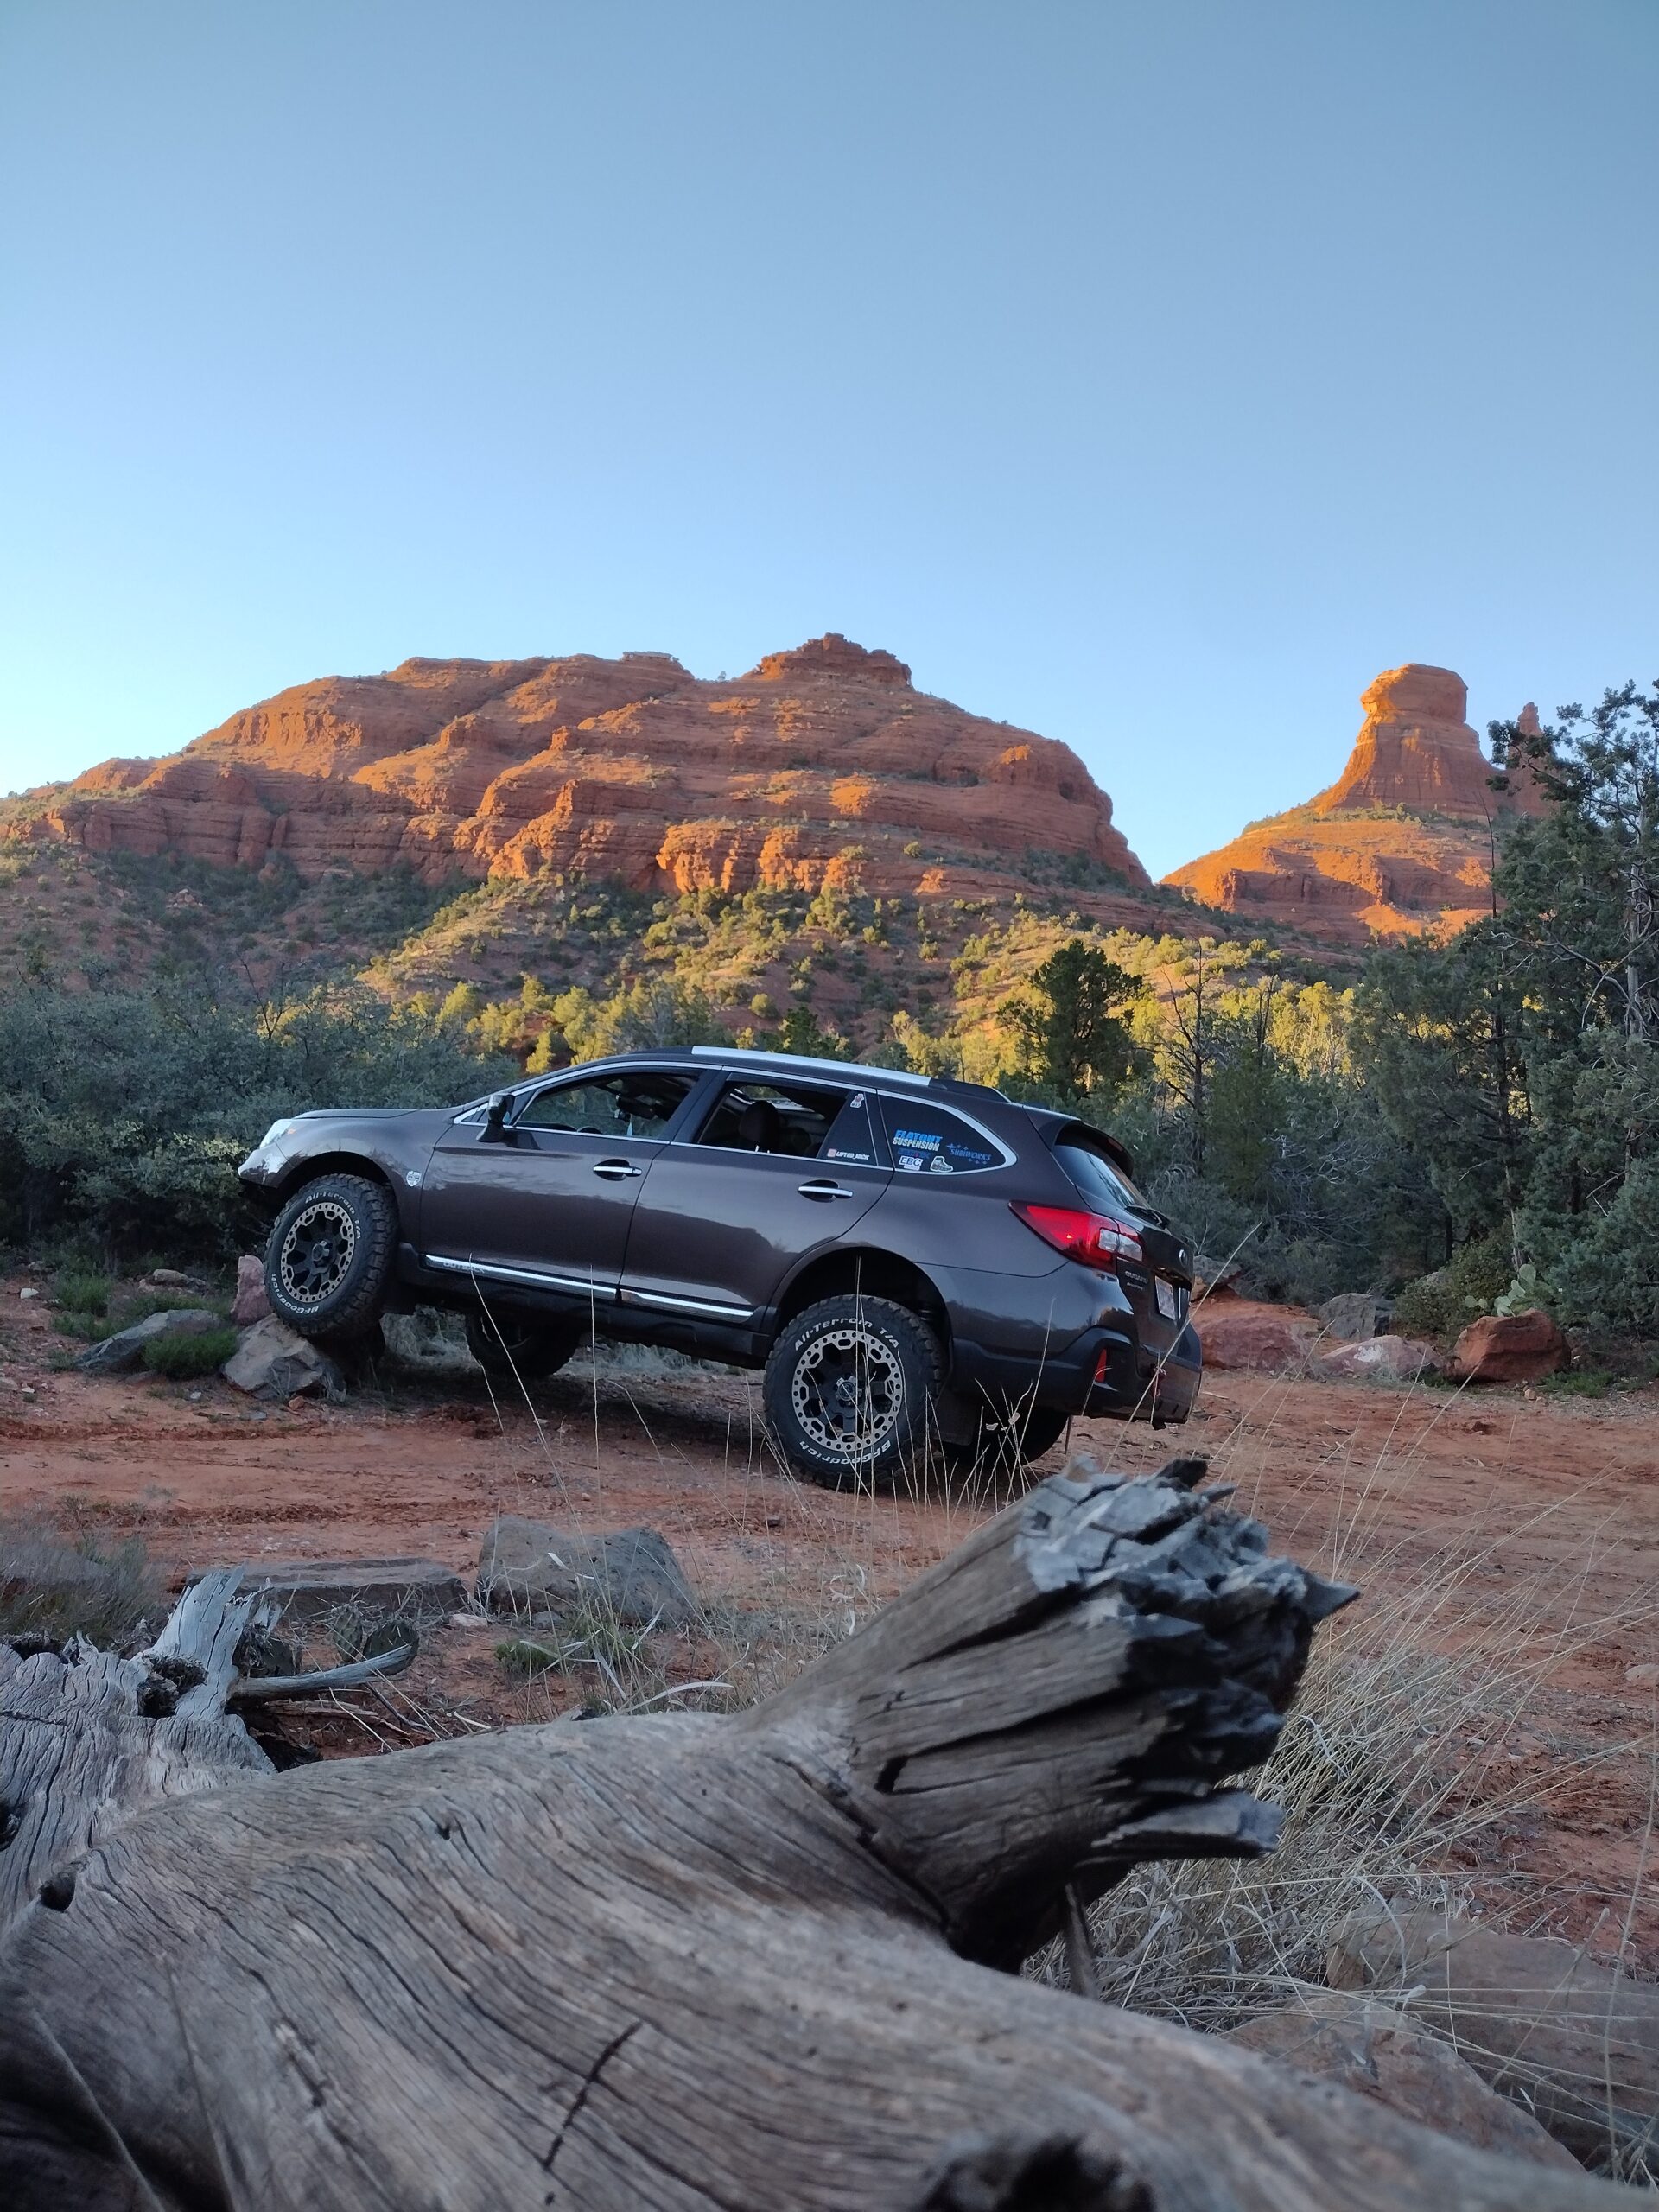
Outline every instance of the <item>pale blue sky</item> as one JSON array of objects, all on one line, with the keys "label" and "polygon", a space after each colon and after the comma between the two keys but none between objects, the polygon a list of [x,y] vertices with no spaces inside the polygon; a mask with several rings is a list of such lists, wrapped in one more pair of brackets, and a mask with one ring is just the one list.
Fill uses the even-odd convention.
[{"label": "pale blue sky", "polygon": [[709,676],[832,627],[904,656],[925,689],[1072,742],[1114,797],[1119,823],[1157,873],[1335,777],[1372,674],[1406,658],[1448,663],[1469,679],[1475,721],[1659,673],[1659,564],[1652,517],[1659,447],[1659,6],[1652,0],[882,0],[882,3],[284,0],[273,6],[0,0],[0,789],[67,775],[111,753],[163,752],[288,683],[428,655],[666,649]]}]

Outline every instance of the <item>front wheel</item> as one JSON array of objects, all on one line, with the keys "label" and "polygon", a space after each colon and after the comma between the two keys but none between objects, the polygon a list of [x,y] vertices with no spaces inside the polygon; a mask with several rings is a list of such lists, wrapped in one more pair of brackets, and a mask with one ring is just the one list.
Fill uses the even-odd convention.
[{"label": "front wheel", "polygon": [[929,1404],[942,1384],[943,1360],[938,1339],[924,1320],[895,1300],[845,1294],[823,1300],[798,1315],[779,1337],[766,1363],[763,1397],[772,1432],[793,1472],[830,1488],[887,1487],[926,1438]]},{"label": "front wheel", "polygon": [[510,1382],[543,1379],[563,1367],[582,1341],[581,1329],[526,1320],[507,1313],[467,1313],[465,1324],[468,1348],[475,1360],[492,1377]]},{"label": "front wheel", "polygon": [[264,1274],[268,1300],[275,1314],[307,1338],[355,1338],[365,1335],[378,1320],[394,1262],[397,1233],[397,1203],[385,1185],[359,1174],[338,1173],[318,1177],[297,1191],[280,1211],[267,1246]]}]

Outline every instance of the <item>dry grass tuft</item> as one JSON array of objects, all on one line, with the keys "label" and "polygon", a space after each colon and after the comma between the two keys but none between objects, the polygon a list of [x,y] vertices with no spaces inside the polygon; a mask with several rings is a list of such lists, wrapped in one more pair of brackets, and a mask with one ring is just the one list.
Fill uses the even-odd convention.
[{"label": "dry grass tuft", "polygon": [[43,1522],[15,1520],[0,1523],[0,1639],[36,1636],[57,1645],[79,1633],[100,1648],[126,1651],[138,1647],[146,1630],[158,1630],[169,1608],[164,1584],[139,1538],[103,1543],[88,1535],[68,1541]]}]

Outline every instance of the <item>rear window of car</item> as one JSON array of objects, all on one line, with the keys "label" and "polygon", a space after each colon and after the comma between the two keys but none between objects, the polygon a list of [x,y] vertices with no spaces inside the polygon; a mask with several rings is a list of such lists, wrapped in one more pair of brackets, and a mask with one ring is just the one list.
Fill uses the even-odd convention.
[{"label": "rear window of car", "polygon": [[957,1115],[931,1103],[887,1096],[880,1101],[894,1166],[899,1173],[943,1174],[981,1172],[1005,1166],[1007,1157],[994,1141]]},{"label": "rear window of car", "polygon": [[1126,1174],[1107,1158],[1103,1152],[1077,1136],[1063,1135],[1053,1147],[1056,1159],[1082,1195],[1089,1198],[1092,1204],[1112,1210],[1148,1211],[1148,1202]]},{"label": "rear window of car", "polygon": [[744,1080],[727,1084],[696,1141],[700,1144],[835,1161],[842,1164],[881,1165],[867,1093]]}]

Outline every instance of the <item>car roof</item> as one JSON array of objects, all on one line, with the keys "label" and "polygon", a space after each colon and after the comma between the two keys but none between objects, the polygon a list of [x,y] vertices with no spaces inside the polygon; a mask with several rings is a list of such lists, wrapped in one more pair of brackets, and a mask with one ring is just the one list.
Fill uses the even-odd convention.
[{"label": "car roof", "polygon": [[[949,1076],[927,1076],[914,1071],[831,1058],[734,1046],[698,1046],[683,1049],[688,1058],[700,1064],[720,1066],[738,1072],[798,1076],[807,1072],[844,1082],[849,1078],[876,1088],[891,1086],[911,1091],[958,1093],[969,1097],[1009,1103],[1000,1090]],[[627,1055],[624,1058],[680,1057],[677,1053]]]}]

